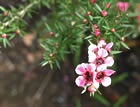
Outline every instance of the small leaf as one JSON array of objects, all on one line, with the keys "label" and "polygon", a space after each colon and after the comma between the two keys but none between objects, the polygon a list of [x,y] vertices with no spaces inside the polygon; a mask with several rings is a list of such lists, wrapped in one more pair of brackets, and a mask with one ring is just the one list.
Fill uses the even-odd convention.
[{"label": "small leaf", "polygon": [[42,61],[40,64],[43,66],[47,65],[48,63],[48,61]]},{"label": "small leaf", "polygon": [[117,76],[116,75],[113,79],[112,77],[112,85],[114,85],[118,83],[122,80],[123,80],[128,77],[128,72],[125,72],[121,74]]},{"label": "small leaf", "polygon": [[80,93],[82,94],[86,92],[87,88],[87,86],[82,87],[84,88],[82,92]]},{"label": "small leaf", "polygon": [[129,12],[128,17],[135,17],[139,15],[136,13],[130,13]]},{"label": "small leaf", "polygon": [[47,24],[45,24],[45,25],[49,32],[51,32],[52,31],[49,25]]},{"label": "small leaf", "polygon": [[121,107],[121,103],[122,105],[126,100],[128,97],[127,95],[122,95],[124,96],[121,96],[117,102],[112,106],[115,107]]},{"label": "small leaf", "polygon": [[112,51],[109,53],[114,54],[118,54],[123,52],[121,51]]},{"label": "small leaf", "polygon": [[60,64],[57,59],[56,61],[55,59],[55,62],[59,70],[61,69]]},{"label": "small leaf", "polygon": [[83,15],[82,17],[78,12],[75,12],[77,16],[81,19],[84,19]]},{"label": "small leaf", "polygon": [[103,104],[107,106],[107,107],[111,104],[110,103],[107,99],[102,96],[101,96],[96,93],[95,95],[95,99],[99,101]]},{"label": "small leaf", "polygon": [[120,26],[123,27],[127,27],[125,28],[129,27],[133,28],[134,26],[135,25],[124,24]]},{"label": "small leaf", "polygon": [[101,12],[102,10],[99,5],[95,3],[96,8]]},{"label": "small leaf", "polygon": [[123,42],[121,42],[121,46],[122,44],[125,48],[129,49],[131,49],[127,46],[128,45]]},{"label": "small leaf", "polygon": [[113,32],[117,38],[118,36],[119,40],[121,37],[117,32]]},{"label": "small leaf", "polygon": [[106,26],[102,26],[104,29],[109,30],[110,30],[110,28]]},{"label": "small leaf", "polygon": [[7,10],[3,7],[1,6],[0,6],[0,10],[5,11]]}]

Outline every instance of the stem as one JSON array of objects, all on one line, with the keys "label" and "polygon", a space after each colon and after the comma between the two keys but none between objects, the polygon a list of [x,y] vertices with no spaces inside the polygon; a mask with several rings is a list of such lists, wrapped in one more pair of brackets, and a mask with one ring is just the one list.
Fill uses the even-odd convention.
[{"label": "stem", "polygon": [[30,4],[25,7],[24,9],[19,12],[18,11],[16,16],[15,14],[15,16],[11,18],[12,19],[8,21],[4,23],[3,23],[2,27],[0,29],[4,29],[2,28],[9,26],[13,21],[18,20],[21,18],[23,18],[29,9],[32,8],[32,7],[40,2],[40,0],[36,0],[34,1]]}]

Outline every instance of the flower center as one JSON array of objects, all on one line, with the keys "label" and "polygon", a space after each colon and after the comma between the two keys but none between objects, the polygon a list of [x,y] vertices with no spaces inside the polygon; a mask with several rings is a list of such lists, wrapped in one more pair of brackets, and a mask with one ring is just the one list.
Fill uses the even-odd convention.
[{"label": "flower center", "polygon": [[101,58],[97,58],[96,61],[96,65],[100,65],[104,63],[104,60]]},{"label": "flower center", "polygon": [[103,72],[99,72],[98,74],[97,72],[97,77],[95,78],[99,79],[102,79],[105,75],[105,73]]},{"label": "flower center", "polygon": [[92,79],[92,75],[88,70],[85,74],[85,77],[87,81],[90,81]]}]

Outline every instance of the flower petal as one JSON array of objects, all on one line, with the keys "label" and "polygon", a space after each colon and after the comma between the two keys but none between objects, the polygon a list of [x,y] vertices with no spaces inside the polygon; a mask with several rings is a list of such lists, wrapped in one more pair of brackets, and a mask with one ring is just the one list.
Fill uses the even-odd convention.
[{"label": "flower petal", "polygon": [[101,48],[100,50],[99,48],[98,54],[100,57],[104,57],[108,56],[108,53],[105,49]]},{"label": "flower petal", "polygon": [[100,40],[98,43],[98,48],[101,48],[106,45],[106,42],[104,40]]},{"label": "flower petal", "polygon": [[86,82],[84,77],[82,76],[78,76],[75,81],[76,85],[80,87],[83,87],[84,86]]},{"label": "flower petal", "polygon": [[97,50],[97,46],[95,44],[91,44],[88,48],[88,53],[91,54],[89,53],[93,53]]},{"label": "flower petal", "polygon": [[86,69],[90,72],[94,72],[96,68],[97,67],[93,64],[86,64]]},{"label": "flower petal", "polygon": [[88,62],[91,62],[95,61],[96,57],[96,54],[92,53],[91,52],[88,56]]},{"label": "flower petal", "polygon": [[110,85],[111,85],[111,78],[109,77],[104,77],[104,78],[101,82],[104,87],[106,87]]},{"label": "flower petal", "polygon": [[99,65],[97,68],[97,71],[103,71],[107,68],[106,64],[101,64],[103,65]]},{"label": "flower petal", "polygon": [[99,82],[95,82],[93,83],[96,89],[100,88],[99,87]]},{"label": "flower petal", "polygon": [[105,72],[107,76],[110,76],[116,72],[116,71],[110,69],[106,69]]},{"label": "flower petal", "polygon": [[106,48],[107,51],[111,51],[110,50],[113,45],[113,42],[109,43],[108,43],[105,48]]},{"label": "flower petal", "polygon": [[85,73],[84,63],[80,64],[76,67],[76,69],[75,70],[78,75],[81,75]]},{"label": "flower petal", "polygon": [[108,66],[112,66],[114,63],[114,59],[111,57],[107,57],[105,60],[105,64]]}]

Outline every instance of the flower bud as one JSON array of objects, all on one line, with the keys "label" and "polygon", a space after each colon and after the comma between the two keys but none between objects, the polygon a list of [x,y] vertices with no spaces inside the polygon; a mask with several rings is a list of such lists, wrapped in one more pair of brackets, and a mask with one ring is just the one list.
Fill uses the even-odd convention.
[{"label": "flower bud", "polygon": [[21,33],[20,29],[17,29],[16,32],[16,34],[20,34]]},{"label": "flower bud", "polygon": [[125,41],[125,37],[122,36],[121,39],[121,41]]},{"label": "flower bud", "polygon": [[91,15],[91,13],[92,12],[88,11],[88,15]]},{"label": "flower bud", "polygon": [[51,37],[54,33],[53,32],[49,32],[49,34]]},{"label": "flower bud", "polygon": [[102,10],[101,14],[104,16],[107,16],[107,11],[106,10]]},{"label": "flower bud", "polygon": [[49,56],[52,57],[53,55],[53,53],[50,53]]},{"label": "flower bud", "polygon": [[2,33],[1,36],[2,38],[6,38],[7,36],[7,34],[6,33]]},{"label": "flower bud", "polygon": [[8,11],[4,11],[3,16],[8,16]]},{"label": "flower bud", "polygon": [[92,4],[93,2],[94,4],[95,0],[90,0]]},{"label": "flower bud", "polygon": [[83,19],[83,23],[86,24],[87,24],[88,20],[87,22],[87,19]]},{"label": "flower bud", "polygon": [[95,87],[96,86],[92,85],[88,87],[88,91],[90,92],[94,92],[95,91]]},{"label": "flower bud", "polygon": [[115,32],[115,28],[113,28],[112,27],[111,32]]}]

